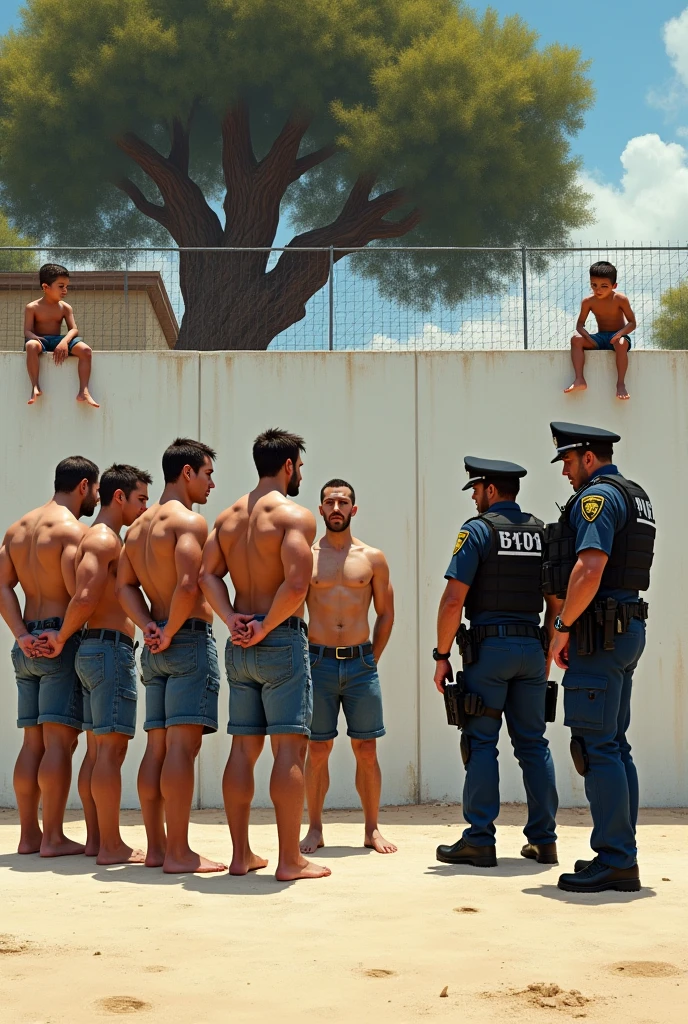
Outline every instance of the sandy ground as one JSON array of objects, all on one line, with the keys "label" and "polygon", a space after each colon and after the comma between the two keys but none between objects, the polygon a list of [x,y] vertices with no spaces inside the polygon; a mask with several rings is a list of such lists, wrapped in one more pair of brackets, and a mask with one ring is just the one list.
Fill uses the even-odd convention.
[{"label": "sandy ground", "polygon": [[[639,828],[642,892],[580,897],[556,889],[557,873],[588,852],[588,812],[572,810],[560,814],[560,868],[538,866],[519,857],[523,807],[505,807],[500,820],[497,869],[452,868],[435,862],[435,845],[458,839],[459,807],[428,806],[384,809],[382,831],[399,845],[399,854],[385,857],[361,848],[362,832],[357,812],[328,812],[323,860],[333,869],[330,879],[278,884],[269,870],[237,880],[225,875],[169,877],[140,866],[101,868],[81,857],[49,861],[16,855],[16,813],[0,810],[0,1019],[7,1024],[78,1024],[127,1015],[145,1022],[208,1024],[230,1021],[368,1021],[465,1020],[478,1022],[587,1020],[607,1024],[684,1024],[688,989],[688,810],[644,811]],[[221,811],[194,812],[191,838],[199,851],[219,860],[229,857],[229,838]],[[275,860],[276,837],[269,812],[258,811],[252,837],[255,849]],[[132,845],[144,843],[138,814],[126,812],[123,834]],[[83,822],[74,814],[66,830],[74,838],[84,838]]]}]

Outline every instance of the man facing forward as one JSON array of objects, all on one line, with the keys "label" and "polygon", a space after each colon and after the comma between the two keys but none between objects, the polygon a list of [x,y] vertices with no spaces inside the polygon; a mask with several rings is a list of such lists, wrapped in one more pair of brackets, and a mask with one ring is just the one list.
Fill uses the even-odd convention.
[{"label": "man facing forward", "polygon": [[[385,734],[377,663],[389,639],[394,621],[394,603],[387,562],[383,553],[352,536],[350,523],[357,511],[354,488],[342,479],[332,479],[322,487],[320,511],[327,533],[313,547],[314,561],[313,574],[307,600],[314,710],[306,771],[306,786],[310,828],[300,847],[303,853],[312,853],[323,844],[322,810],[329,785],[328,761],[336,735],[340,704],[344,710],[356,763],[356,784],[365,816],[364,845],[384,854],[396,852],[397,847],[382,837],[378,827],[381,777],[376,748],[377,739]],[[377,615],[371,644],[368,618],[371,599]]]},{"label": "man facing forward", "polygon": [[[207,529],[205,518],[192,510],[193,503],[205,504],[214,485],[212,477],[215,452],[203,443],[180,437],[164,452],[162,463],[165,487],[159,502],[142,515],[128,531],[118,568],[117,593],[125,612],[143,631],[145,644],[140,664],[146,693],[147,748],[139,770],[138,791],[148,842],[146,866],[160,866],[168,873],[224,871],[225,865],[208,860],[189,849],[188,830],[194,787],[194,761],[201,748],[202,734],[217,731],[217,708],[220,678],[215,642],[212,633],[212,611],[199,589],[198,576]],[[151,602],[149,608],[141,587]]]},{"label": "man facing forward", "polygon": [[75,560],[75,590],[60,629],[46,634],[51,647],[50,658],[59,657],[68,641],[87,623],[89,628],[82,636],[75,664],[83,688],[84,728],[87,732],[87,752],[79,776],[79,788],[87,823],[87,854],[97,854],[97,864],[142,863],[145,855],[124,843],[120,834],[121,769],[130,739],[135,733],[137,698],[137,677],[134,653],[134,624],[123,610],[115,595],[116,574],[122,546],[120,534],[123,527],[128,527],[145,511],[152,478],[147,472],[126,464],[115,464],[103,473],[100,482],[100,513],[80,543]]},{"label": "man facing forward", "polygon": [[[303,438],[274,428],[257,437],[252,451],[259,478],[258,485],[219,516],[205,548],[200,583],[209,602],[231,631],[225,655],[230,694],[229,734],[234,738],[223,780],[223,795],[233,846],[231,873],[239,875],[266,866],[267,862],[249,849],[249,817],[254,788],[254,767],[269,734],[275,760],[269,790],[275,809],[279,843],[279,861],[275,876],[280,880],[324,877],[331,873],[329,868],[308,862],[299,851],[299,837],[304,799],[304,764],[312,714],[312,694],[304,604],[311,576],[315,522],[313,514],[289,499],[298,495],[304,446]],[[232,606],[224,579],[228,571],[237,594]]]},{"label": "man facing forward", "polygon": [[[9,528],[0,549],[0,612],[17,640],[11,652],[18,688],[18,727],[24,729],[24,738],[13,776],[20,820],[21,834],[18,852],[24,854],[39,852],[44,857],[83,854],[85,847],[64,836],[63,825],[72,772],[72,758],[83,722],[82,690],[74,665],[79,642],[75,636],[69,639],[59,659],[47,659],[48,641],[41,636],[46,629],[59,629],[74,587],[74,560],[79,543],[88,528],[77,519],[92,515],[98,502],[98,467],[86,458],[76,456],[61,460],[55,471],[54,497],[44,505],[26,514]],[[26,600],[23,614],[14,588],[20,584]],[[38,807],[42,798],[43,832],[38,822]]]}]

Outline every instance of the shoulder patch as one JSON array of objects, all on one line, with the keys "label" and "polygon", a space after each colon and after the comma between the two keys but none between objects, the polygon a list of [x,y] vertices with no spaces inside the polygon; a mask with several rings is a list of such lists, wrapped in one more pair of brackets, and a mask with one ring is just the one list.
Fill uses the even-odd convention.
[{"label": "shoulder patch", "polygon": [[600,495],[595,495],[591,494],[583,496],[581,500],[581,511],[584,519],[588,522],[593,522],[601,512],[605,502],[605,497]]},{"label": "shoulder patch", "polygon": [[458,535],[455,546],[453,552],[453,556],[459,552],[469,535],[469,530],[461,530]]}]

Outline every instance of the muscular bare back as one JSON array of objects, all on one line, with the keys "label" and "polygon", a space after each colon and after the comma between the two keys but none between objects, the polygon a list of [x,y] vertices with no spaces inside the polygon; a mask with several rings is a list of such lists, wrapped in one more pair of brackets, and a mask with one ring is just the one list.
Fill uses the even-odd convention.
[{"label": "muscular bare back", "polygon": [[[236,592],[234,607],[237,613],[267,614],[276,593],[285,580],[284,551],[285,538],[292,530],[306,536],[309,546],[315,537],[315,520],[310,512],[275,489],[259,497],[255,492],[245,495],[223,513],[216,522],[216,537]],[[305,608],[302,604],[295,614],[302,616]]]},{"label": "muscular bare back", "polygon": [[307,600],[309,616],[309,636],[313,643],[329,646],[345,646],[361,644],[368,640],[370,632],[368,615],[372,599],[375,573],[387,569],[383,553],[352,536],[350,546],[340,548],[332,547],[325,536],[313,546],[314,561],[312,578]]},{"label": "muscular bare back", "polygon": [[89,628],[118,630],[134,638],[134,624],[123,610],[115,594],[115,588],[118,562],[122,547],[122,541],[119,535],[105,523],[96,523],[87,531],[78,548],[75,560],[75,574],[85,559],[90,562],[94,570],[101,568],[107,573],[107,577],[104,590],[96,608],[89,617],[87,624]]},{"label": "muscular bare back", "polygon": [[86,525],[78,521],[70,510],[52,499],[47,504],[29,512],[8,529],[4,546],[11,560],[25,596],[24,620],[39,620],[63,616],[73,591],[75,578],[74,561],[78,546],[87,529]]},{"label": "muscular bare back", "polygon": [[[203,517],[189,509],[178,500],[171,500],[153,506],[140,516],[128,530],[125,539],[125,550],[134,571],[150,602],[152,616],[157,622],[168,618],[174,592],[179,582],[175,557],[178,544],[185,534],[191,533],[198,536],[202,545],[207,534],[207,525]],[[213,613],[200,591],[190,617],[212,622]]]}]

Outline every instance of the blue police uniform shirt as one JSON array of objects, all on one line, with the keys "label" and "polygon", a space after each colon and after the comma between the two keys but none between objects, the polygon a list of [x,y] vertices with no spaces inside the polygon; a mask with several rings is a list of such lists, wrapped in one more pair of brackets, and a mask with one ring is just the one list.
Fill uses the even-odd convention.
[{"label": "blue police uniform shirt", "polygon": [[[626,525],[628,514],[626,502],[622,493],[612,485],[596,482],[585,486],[580,492],[572,508],[570,516],[570,523],[576,533],[576,553],[589,549],[601,550],[609,556],[611,552],[614,536]],[[611,597],[622,603],[636,602],[640,596],[638,591],[608,588],[600,586],[597,596],[601,598]],[[582,511],[582,499],[588,495],[597,495],[604,498],[601,509],[591,522],[586,520]],[[595,473],[595,478],[615,475],[620,472],[614,464],[601,466]]]},{"label": "blue police uniform shirt", "polygon": [[[445,575],[445,579],[455,579],[469,586],[473,583],[480,565],[489,555],[492,542],[492,530],[484,520],[475,519],[463,524],[462,528],[468,535],[458,551],[453,556]],[[485,611],[477,614],[470,621],[472,626],[479,625],[522,623],[540,624],[540,617],[537,613]],[[489,511],[498,513],[515,523],[520,523],[522,513],[519,505],[512,501],[501,501],[491,505]]]}]

